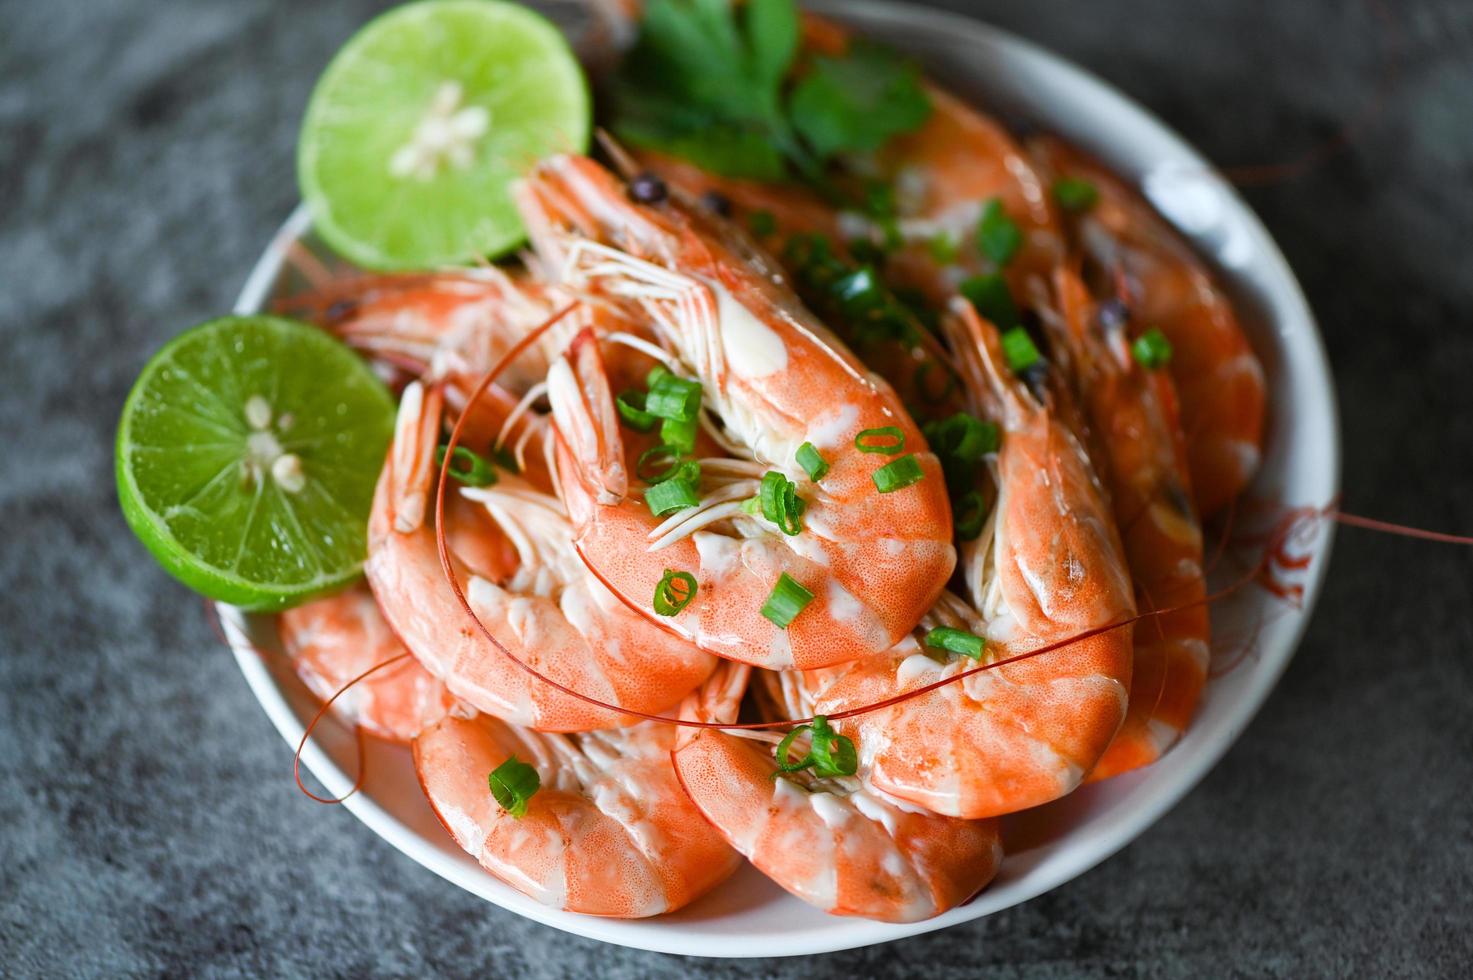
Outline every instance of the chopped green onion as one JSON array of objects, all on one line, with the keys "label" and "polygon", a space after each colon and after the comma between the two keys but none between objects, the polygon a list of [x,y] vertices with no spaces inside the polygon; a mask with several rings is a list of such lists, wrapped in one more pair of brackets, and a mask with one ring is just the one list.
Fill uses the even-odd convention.
[{"label": "chopped green onion", "polygon": [[1016,327],[1003,333],[1000,339],[1005,359],[1010,369],[1015,373],[1021,373],[1036,364],[1041,358],[1041,354],[1031,338],[1024,328]]},{"label": "chopped green onion", "polygon": [[661,616],[669,617],[678,614],[693,600],[697,592],[697,581],[691,573],[666,569],[655,590],[653,602],[654,611]]},{"label": "chopped green onion", "polygon": [[694,474],[698,479],[699,473],[699,465],[690,460],[677,466],[677,473],[650,487],[645,491],[645,502],[654,516],[664,516],[670,513],[698,505],[700,501],[697,481],[690,478],[688,467],[695,467]]},{"label": "chopped green onion", "polygon": [[645,402],[644,409],[649,415],[676,421],[693,421],[697,416],[701,402],[702,387],[701,382],[683,379],[661,369],[662,373],[652,381]]},{"label": "chopped green onion", "polygon": [[805,470],[811,481],[818,482],[827,474],[830,468],[828,463],[810,442],[804,442],[795,453],[796,462]]},{"label": "chopped green onion", "polygon": [[923,479],[924,473],[915,456],[907,454],[894,460],[872,473],[872,480],[880,493],[889,493],[914,484]]},{"label": "chopped green onion", "polygon": [[876,310],[883,302],[885,297],[877,274],[871,266],[862,266],[856,270],[845,275],[835,281],[831,288],[835,297],[841,304],[846,314],[850,316],[857,316]]},{"label": "chopped green onion", "polygon": [[660,421],[658,417],[645,410],[646,393],[631,389],[619,395],[616,400],[616,405],[619,415],[626,425],[638,432],[648,432]]},{"label": "chopped green onion", "polygon": [[784,572],[780,576],[778,581],[760,611],[762,615],[781,629],[786,629],[796,617],[814,598],[811,592]]},{"label": "chopped green onion", "polygon": [[1007,214],[999,198],[992,198],[985,205],[977,230],[977,241],[980,251],[1000,266],[1005,265],[1013,258],[1023,243],[1023,234],[1020,228]]},{"label": "chopped green onion", "polygon": [[[462,484],[475,487],[494,485],[498,479],[498,475],[490,461],[466,447],[458,445],[451,457],[451,464],[448,471],[450,476]],[[437,447],[434,459],[436,468],[443,467],[447,445]]]},{"label": "chopped green onion", "polygon": [[959,291],[973,306],[979,315],[1001,329],[1008,329],[1020,323],[1020,315],[1005,278],[999,273],[969,277],[960,284]]},{"label": "chopped green onion", "polygon": [[761,497],[752,497],[743,500],[741,504],[743,511],[752,516],[763,516],[761,501]]},{"label": "chopped green onion", "polygon": [[637,460],[635,469],[637,477],[649,484],[656,484],[674,476],[681,463],[681,452],[678,447],[662,444],[646,450]]},{"label": "chopped green onion", "polygon": [[881,262],[886,254],[882,246],[867,238],[856,238],[846,244],[853,259],[866,265],[877,264]]},{"label": "chopped green onion", "polygon": [[942,232],[927,240],[928,251],[932,259],[939,264],[946,265],[955,262],[959,253],[959,243],[950,233]]},{"label": "chopped green onion", "polygon": [[1133,358],[1143,367],[1149,370],[1155,370],[1165,366],[1170,362],[1173,352],[1172,345],[1159,328],[1152,327],[1146,331],[1131,344]]},{"label": "chopped green onion", "polygon": [[515,454],[504,446],[497,446],[492,449],[492,456],[496,465],[513,474],[517,474],[521,471]]},{"label": "chopped green onion", "polygon": [[698,426],[697,419],[685,420],[663,419],[660,428],[660,438],[663,443],[685,453],[690,453],[694,451]]},{"label": "chopped green onion", "polygon": [[881,219],[894,216],[897,212],[895,193],[894,187],[888,183],[876,181],[869,183],[864,191],[863,211],[872,218]]},{"label": "chopped green onion", "polygon": [[[775,750],[780,772],[795,772],[811,767],[817,777],[853,776],[857,771],[857,753],[852,740],[834,730],[829,724],[825,716],[816,715],[811,724],[797,726],[782,739]],[[794,740],[804,733],[810,734],[810,750],[803,758],[795,762],[791,759],[791,746]]]},{"label": "chopped green onion", "polygon": [[942,649],[969,657],[975,660],[980,660],[985,646],[985,641],[983,637],[963,630],[946,627],[939,627],[928,632],[923,640],[927,647]]},{"label": "chopped green onion", "polygon": [[984,501],[980,492],[974,489],[963,494],[954,502],[954,528],[957,537],[964,541],[974,540],[980,535],[986,516]]},{"label": "chopped green onion", "polygon": [[540,776],[534,767],[521,761],[514,754],[488,774],[488,786],[497,803],[513,817],[519,819],[525,815],[530,800],[540,787]]},{"label": "chopped green onion", "polygon": [[893,455],[904,450],[906,441],[904,432],[898,426],[886,426],[861,431],[854,439],[855,446],[860,452]]},{"label": "chopped green onion", "polygon": [[969,462],[980,460],[985,454],[996,451],[999,444],[999,429],[995,423],[982,421],[965,412],[958,412],[946,420],[928,425],[925,433],[935,451]]},{"label": "chopped green onion", "polygon": [[775,470],[764,473],[760,485],[759,498],[762,515],[777,525],[786,535],[793,536],[802,530],[801,516],[805,508],[805,502],[796,494],[796,486],[780,472]]},{"label": "chopped green onion", "polygon": [[748,216],[748,225],[752,235],[758,238],[764,238],[772,234],[776,229],[776,221],[772,212],[765,210],[752,211]]},{"label": "chopped green onion", "polygon": [[882,220],[879,223],[882,235],[881,249],[886,253],[892,253],[900,249],[904,244],[904,239],[900,231],[898,224],[894,218],[890,217]]},{"label": "chopped green onion", "polygon": [[1063,177],[1055,181],[1052,188],[1053,197],[1058,205],[1066,211],[1078,213],[1090,210],[1098,201],[1098,190],[1092,182],[1081,178]]}]

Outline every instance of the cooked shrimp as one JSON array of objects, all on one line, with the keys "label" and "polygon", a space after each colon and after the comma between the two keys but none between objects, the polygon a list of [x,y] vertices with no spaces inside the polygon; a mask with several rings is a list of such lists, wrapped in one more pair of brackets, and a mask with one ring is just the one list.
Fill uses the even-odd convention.
[{"label": "cooked shrimp", "polygon": [[[446,532],[467,597],[477,617],[519,660],[579,693],[635,711],[654,713],[673,707],[712,671],[715,660],[691,645],[650,625],[608,593],[571,551],[572,530],[555,499],[539,488],[536,452],[527,455],[526,478],[503,474],[494,486],[447,494]],[[366,573],[388,621],[421,663],[467,704],[510,722],[546,731],[578,731],[631,723],[634,718],[586,703],[531,676],[492,646],[459,605],[445,580],[427,507],[434,473],[432,463],[440,432],[443,398],[438,387],[426,389],[416,381],[405,389],[388,460],[379,482],[370,519]],[[511,398],[492,389],[480,406],[504,419],[510,412]],[[515,425],[536,430],[544,426],[541,417],[522,413]]]},{"label": "cooked shrimp", "polygon": [[[492,266],[455,272],[382,275],[348,279],[284,301],[282,309],[322,325],[370,359],[426,381],[450,380],[460,392],[468,391],[514,344],[551,315],[563,300],[550,287],[531,278]],[[497,377],[502,388],[521,394],[545,377],[550,356],[567,342],[555,329],[551,337],[521,355]]]},{"label": "cooked shrimp", "polygon": [[[1063,256],[1064,238],[1048,199],[1047,188],[1025,151],[998,122],[930,81],[923,84],[932,112],[916,130],[895,137],[870,158],[848,161],[853,174],[835,174],[838,187],[879,181],[892,187],[895,209],[893,230],[899,234],[899,247],[885,260],[884,273],[893,284],[921,289],[939,308],[948,302],[963,279],[980,272],[1004,271],[1017,293],[1026,292],[1028,277],[1044,278]],[[839,210],[817,193],[796,185],[765,185],[757,181],[720,177],[663,154],[638,150],[635,158],[695,199],[714,190],[745,216],[765,211],[782,238],[799,232],[828,235],[841,252],[849,239],[881,237],[881,230],[856,207]],[[1017,253],[1001,264],[979,250],[978,228],[986,207],[994,201],[1023,234]],[[808,13],[803,16],[803,42],[809,52],[840,55],[851,42],[847,31],[832,21]],[[937,250],[944,250],[951,257],[938,261]]]},{"label": "cooked shrimp", "polygon": [[[1133,616],[1131,587],[1111,513],[1079,442],[1005,367],[997,333],[964,303],[946,324],[973,391],[975,412],[994,414],[1003,432],[997,460],[997,503],[979,538],[964,547],[963,559],[969,602],[947,592],[926,617],[922,631],[945,626],[986,638],[985,658],[999,661]],[[1106,631],[1021,661],[971,675],[923,695],[837,723],[858,745],[862,773],[875,788],[938,813],[970,818],[999,815],[1046,802],[1072,791],[1099,760],[1124,718],[1131,670],[1130,628]],[[957,656],[938,662],[911,636],[886,654],[861,661],[828,677],[815,677],[817,712],[831,715],[913,690],[977,665]]]},{"label": "cooked shrimp", "polygon": [[[690,796],[731,845],[788,892],[832,914],[860,916],[882,921],[907,922],[932,917],[967,900],[990,882],[1001,860],[1002,850],[996,821],[972,821],[940,816],[883,796],[854,777],[815,778],[805,773],[781,773],[773,751],[779,736],[753,733],[744,736],[716,729],[683,729],[674,756],[676,771]],[[788,718],[812,714],[797,673],[765,674],[762,682],[774,685]],[[683,712],[699,720],[719,720],[734,715],[734,704],[706,697],[688,699]]]},{"label": "cooked shrimp", "polygon": [[[579,342],[549,373],[549,393],[559,433],[557,472],[582,551],[617,592],[636,605],[648,605],[667,569],[686,571],[699,583],[692,602],[663,623],[708,651],[752,664],[816,668],[887,648],[912,627],[936,596],[954,566],[949,505],[938,463],[892,390],[872,375],[785,290],[752,265],[759,258],[723,236],[721,227],[673,201],[655,207],[633,203],[619,180],[590,159],[564,156],[542,162],[515,193],[545,267],[560,270],[568,287],[624,302],[649,321],[666,348],[648,348],[674,371],[700,380],[708,435],[728,449],[728,458],[702,460],[702,471],[722,478],[700,505],[660,521],[632,494],[622,437],[597,344]],[[765,470],[778,470],[794,483],[806,503],[801,530],[792,536],[742,510],[742,499],[754,497]],[[873,475],[896,456],[857,452],[855,438],[879,427],[889,429],[920,479],[893,492],[879,493]],[[760,612],[784,574],[814,597],[784,630]],[[808,442],[827,460],[829,471],[815,484],[794,456]]]},{"label": "cooked shrimp", "polygon": [[[673,725],[652,722],[577,735],[542,734],[482,715],[467,718],[454,713],[414,740],[414,757],[421,784],[435,812],[456,842],[501,880],[547,906],[588,914],[628,918],[657,915],[680,908],[714,888],[737,868],[740,858],[698,811],[677,780],[670,757],[677,736]],[[487,775],[514,755],[537,770],[541,784],[520,819],[501,809],[488,789]]]},{"label": "cooked shrimp", "polygon": [[[443,718],[454,703],[442,683],[411,658],[385,621],[370,590],[360,584],[339,594],[284,611],[277,622],[285,650],[300,678],[319,699],[327,700],[342,692],[332,704],[338,714],[372,734],[394,741],[408,742],[423,729]],[[371,667],[402,657],[401,661],[373,672],[342,690]]]},{"label": "cooked shrimp", "polygon": [[1205,682],[1209,648],[1202,533],[1190,496],[1186,452],[1176,414],[1175,393],[1168,373],[1143,369],[1132,357],[1122,321],[1101,317],[1078,274],[1063,266],[1054,275],[1062,317],[1049,318],[1051,341],[1068,355],[1063,357],[1101,447],[1096,461],[1108,487],[1140,609],[1173,609],[1136,625],[1129,710],[1120,731],[1088,778],[1102,779],[1155,761],[1174,743],[1189,722]]},{"label": "cooked shrimp", "polygon": [[1101,284],[1097,294],[1116,296],[1125,303],[1136,331],[1159,327],[1173,346],[1170,369],[1179,392],[1192,486],[1199,512],[1210,517],[1243,490],[1259,466],[1264,426],[1266,391],[1262,368],[1240,327],[1232,305],[1194,253],[1139,196],[1101,166],[1059,140],[1040,138],[1029,144],[1035,158],[1050,175],[1087,180],[1097,190],[1097,203],[1073,217],[1074,234]]}]

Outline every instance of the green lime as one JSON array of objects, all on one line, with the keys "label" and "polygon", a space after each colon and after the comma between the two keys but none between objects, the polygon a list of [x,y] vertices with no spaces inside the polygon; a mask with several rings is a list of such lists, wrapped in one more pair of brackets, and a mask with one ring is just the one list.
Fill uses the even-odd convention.
[{"label": "green lime", "polygon": [[540,159],[554,152],[584,152],[589,141],[591,108],[586,82],[568,43],[552,24],[526,7],[492,0],[426,0],[390,10],[361,29],[337,54],[316,85],[304,120],[298,147],[298,182],[323,240],[358,265],[376,269],[425,268],[500,255],[520,243],[526,235],[509,194],[510,184]]},{"label": "green lime", "polygon": [[207,322],[170,341],[144,368],[124,406],[115,446],[116,476],[122,510],[134,532],[171,574],[205,596],[251,609],[280,609],[342,586],[359,574],[366,550],[366,527],[374,489],[392,434],[395,408],[389,393],[364,362],[337,341],[313,326],[273,316],[229,316]]}]

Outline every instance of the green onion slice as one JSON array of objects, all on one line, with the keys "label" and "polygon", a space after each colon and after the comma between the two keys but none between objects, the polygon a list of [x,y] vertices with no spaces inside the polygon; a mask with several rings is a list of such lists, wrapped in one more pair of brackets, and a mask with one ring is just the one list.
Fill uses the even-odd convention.
[{"label": "green onion slice", "polygon": [[1020,313],[1005,279],[999,272],[994,274],[973,276],[963,281],[958,287],[960,292],[973,306],[978,314],[999,328],[1005,330],[1015,326],[1020,322]]},{"label": "green onion slice", "polygon": [[[825,716],[816,715],[811,724],[797,726],[782,739],[775,750],[780,772],[795,772],[811,767],[815,775],[822,777],[851,776],[857,773],[857,753],[852,740],[834,730],[829,724]],[[791,756],[791,746],[794,740],[804,733],[809,733],[811,741],[809,753],[795,762]]]},{"label": "green onion slice", "polygon": [[[490,460],[459,444],[451,455],[451,464],[448,471],[450,476],[462,484],[475,487],[494,485],[499,478]],[[434,459],[436,468],[443,467],[447,445],[437,447]]]},{"label": "green onion slice", "polygon": [[635,469],[637,477],[649,484],[656,484],[674,476],[681,463],[681,452],[677,447],[661,444],[646,450],[637,460]]},{"label": "green onion slice", "polygon": [[525,815],[530,800],[540,787],[540,776],[534,767],[521,761],[513,754],[487,776],[489,787],[497,803],[513,817],[519,819]]},{"label": "green onion slice", "polygon": [[811,592],[784,572],[780,576],[778,581],[760,611],[762,615],[781,629],[786,629],[796,617],[815,598]]},{"label": "green onion slice", "polygon": [[1041,361],[1041,354],[1026,330],[1021,327],[1015,327],[1001,334],[1001,343],[1005,359],[1010,369],[1015,373],[1021,373]]},{"label": "green onion slice", "polygon": [[762,477],[758,498],[763,516],[777,525],[786,535],[793,536],[802,530],[801,516],[807,504],[797,495],[796,486],[779,471],[769,471]]},{"label": "green onion slice", "polygon": [[660,430],[660,436],[662,443],[672,447],[683,453],[690,453],[694,451],[698,426],[698,421],[694,418],[687,420],[667,419],[662,420]]},{"label": "green onion slice", "polygon": [[675,474],[649,487],[645,492],[645,502],[654,516],[664,516],[670,513],[696,506],[701,502],[698,490],[699,465],[690,460],[679,465]]},{"label": "green onion slice", "polygon": [[496,465],[513,474],[520,474],[521,468],[517,461],[515,453],[503,446],[497,446],[492,449],[492,456]]},{"label": "green onion slice", "polygon": [[661,616],[668,617],[676,615],[689,605],[697,593],[697,581],[691,573],[666,569],[655,590],[653,602],[654,611]]},{"label": "green onion slice", "polygon": [[959,244],[953,236],[946,232],[942,232],[927,240],[927,248],[932,259],[940,265],[946,265],[955,262],[959,253]]},{"label": "green onion slice", "polygon": [[810,442],[804,442],[795,453],[795,460],[804,470],[812,481],[817,482],[828,473],[830,468],[828,463]]},{"label": "green onion slice", "polygon": [[958,412],[945,420],[929,425],[926,434],[937,454],[949,455],[968,462],[980,460],[986,454],[997,450],[999,443],[999,429],[995,423],[982,421],[966,412]]},{"label": "green onion slice", "polygon": [[886,426],[861,431],[854,439],[855,446],[860,452],[893,455],[904,450],[906,441],[904,432],[897,426]]},{"label": "green onion slice", "polygon": [[924,473],[920,464],[913,455],[908,454],[890,462],[873,473],[872,480],[880,493],[889,493],[912,485],[923,479]]},{"label": "green onion slice", "polygon": [[660,421],[658,417],[645,410],[647,393],[631,389],[620,394],[616,400],[616,407],[623,422],[635,431],[648,432]]},{"label": "green onion slice", "polygon": [[977,243],[980,251],[1000,266],[1005,265],[1016,255],[1023,242],[1023,234],[1020,228],[1007,214],[999,198],[992,198],[985,205],[977,230]]},{"label": "green onion slice", "polygon": [[965,541],[975,540],[980,534],[986,517],[985,502],[980,492],[974,489],[963,494],[954,502],[954,528],[957,537]]},{"label": "green onion slice", "polygon": [[1088,211],[1097,203],[1099,195],[1097,189],[1093,183],[1085,179],[1072,177],[1063,177],[1055,181],[1052,188],[1052,194],[1057,204],[1065,211],[1079,213]]},{"label": "green onion slice", "polygon": [[939,627],[928,632],[924,638],[924,643],[927,647],[945,650],[965,656],[975,660],[980,660],[985,646],[984,638],[967,631],[946,627]]},{"label": "green onion slice", "polygon": [[643,408],[649,415],[680,422],[690,422],[696,419],[701,403],[702,386],[700,382],[680,378],[661,368],[657,368],[659,375],[651,372],[653,379]]},{"label": "green onion slice", "polygon": [[1152,327],[1146,331],[1131,344],[1132,355],[1140,365],[1148,370],[1154,370],[1164,367],[1170,362],[1173,352],[1172,345],[1159,328]]}]

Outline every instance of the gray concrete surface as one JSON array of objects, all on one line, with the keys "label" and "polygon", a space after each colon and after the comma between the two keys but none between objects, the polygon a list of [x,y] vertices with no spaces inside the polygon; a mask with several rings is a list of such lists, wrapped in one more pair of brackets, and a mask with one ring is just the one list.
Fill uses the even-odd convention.
[{"label": "gray concrete surface", "polygon": [[[893,945],[799,961],[707,962],[609,948],[525,922],[452,888],[381,843],[347,813],[317,807],[292,786],[288,755],[192,598],[149,562],[118,516],[110,469],[113,421],[133,377],[151,350],[192,322],[225,310],[251,261],[293,203],[293,138],[312,80],[333,51],[379,4],[256,0],[0,0],[0,534],[0,975],[458,975],[542,977],[1159,976],[1458,975],[1469,968],[1473,849],[1473,557],[1467,552],[1342,530],[1325,596],[1299,655],[1260,717],[1202,787],[1119,856],[1050,895],[969,926]],[[1346,506],[1369,514],[1473,532],[1473,296],[1468,229],[1473,223],[1473,4],[1451,0],[1372,3],[1114,0],[1079,3],[987,0],[961,6],[1062,52],[1121,85],[1223,164],[1282,158],[1325,137],[1380,93],[1386,109],[1348,151],[1302,177],[1247,191],[1299,274],[1324,327],[1344,412]],[[1399,68],[1379,82],[1378,61],[1389,51]]]}]

